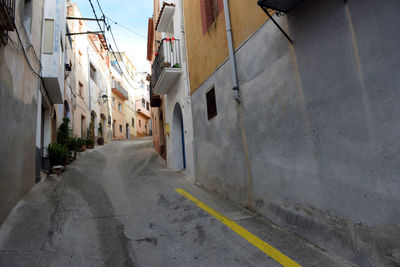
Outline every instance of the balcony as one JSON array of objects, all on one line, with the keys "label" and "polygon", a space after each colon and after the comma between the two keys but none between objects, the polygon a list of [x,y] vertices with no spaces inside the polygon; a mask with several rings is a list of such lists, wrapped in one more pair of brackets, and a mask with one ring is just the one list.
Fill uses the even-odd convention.
[{"label": "balcony", "polygon": [[0,28],[6,31],[12,31],[14,30],[15,10],[15,0],[0,0]]},{"label": "balcony", "polygon": [[118,81],[114,80],[112,82],[112,92],[113,92],[117,95],[124,100],[128,100],[129,98],[128,93],[122,86]]},{"label": "balcony", "polygon": [[161,105],[161,96],[159,95],[152,95],[150,101],[151,108],[152,107],[160,107]]},{"label": "balcony", "polygon": [[180,42],[178,39],[170,38],[166,38],[162,40],[152,67],[152,72],[151,83],[150,83],[152,95],[161,95],[168,94],[169,91],[181,74],[182,72],[181,65],[180,46]]},{"label": "balcony", "polygon": [[161,32],[168,33],[172,33],[173,31],[173,16],[175,9],[175,5],[171,3],[168,3],[164,2],[160,11],[156,24],[156,31]]}]

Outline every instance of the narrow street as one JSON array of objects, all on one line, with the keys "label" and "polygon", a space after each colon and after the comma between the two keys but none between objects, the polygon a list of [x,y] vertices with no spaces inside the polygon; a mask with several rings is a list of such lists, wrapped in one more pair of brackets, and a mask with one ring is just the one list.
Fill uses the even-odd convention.
[{"label": "narrow street", "polygon": [[247,230],[276,248],[296,262],[304,266],[342,266],[334,258],[262,219],[203,189],[192,183],[183,176],[165,168],[163,160],[153,151],[151,138],[144,138],[133,141],[117,142],[82,153],[67,169],[61,176],[51,176],[39,184],[23,199],[17,205],[0,229],[0,266],[279,266],[279,264],[205,211],[175,191],[176,188],[181,188],[225,216],[233,220]]}]

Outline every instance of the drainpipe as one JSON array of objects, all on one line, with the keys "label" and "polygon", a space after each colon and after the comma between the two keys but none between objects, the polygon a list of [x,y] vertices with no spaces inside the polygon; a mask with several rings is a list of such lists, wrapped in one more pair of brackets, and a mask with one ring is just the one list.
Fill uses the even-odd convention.
[{"label": "drainpipe", "polygon": [[232,32],[230,18],[229,8],[229,4],[228,0],[223,0],[225,17],[226,29],[228,45],[229,55],[231,66],[232,78],[234,94],[234,98],[239,104],[240,102],[239,88],[238,81],[236,63],[234,53],[233,45]]}]

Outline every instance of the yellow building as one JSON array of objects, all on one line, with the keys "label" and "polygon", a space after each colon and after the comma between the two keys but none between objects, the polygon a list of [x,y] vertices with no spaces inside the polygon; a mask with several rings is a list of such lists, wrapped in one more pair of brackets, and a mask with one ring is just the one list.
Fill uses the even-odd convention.
[{"label": "yellow building", "polygon": [[[199,1],[184,1],[185,27],[187,52],[190,74],[190,82],[191,92],[193,92],[203,83],[228,56],[228,47],[223,6],[222,0],[212,0],[213,4],[209,6],[200,4],[207,1],[203,0]],[[244,0],[230,1],[230,11],[234,49],[236,49],[266,21],[267,17],[263,11],[255,4]]]},{"label": "yellow building", "polygon": [[126,109],[125,105],[125,101],[129,99],[128,97],[128,93],[121,85],[117,80],[113,79],[112,82],[111,104],[112,114],[112,131],[113,133],[112,138],[115,140],[126,140],[126,130],[125,113]]}]

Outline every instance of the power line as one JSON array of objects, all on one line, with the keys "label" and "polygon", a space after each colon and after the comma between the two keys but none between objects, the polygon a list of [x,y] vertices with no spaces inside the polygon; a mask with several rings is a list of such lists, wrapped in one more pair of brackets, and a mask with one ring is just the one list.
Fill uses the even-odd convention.
[{"label": "power line", "polygon": [[[112,38],[117,49],[119,52],[119,49],[112,32],[111,27],[109,24],[108,26],[106,21],[104,21],[105,24],[107,29],[111,34]],[[116,60],[116,62],[120,70],[122,75],[131,87],[134,88],[130,82],[127,78],[118,61],[119,60]],[[92,10],[96,19],[98,19],[96,12],[91,0],[89,0],[89,2],[92,8]],[[106,17],[102,9],[98,0],[96,0],[97,3],[99,7],[101,13],[102,13],[104,19]],[[110,44],[109,47],[109,48],[113,54],[115,59],[117,59],[115,53]],[[97,23],[101,31],[102,31],[101,27],[98,21],[97,22]],[[123,61],[121,62],[125,65],[125,69],[128,69]],[[106,41],[106,37],[104,35],[104,37]]]},{"label": "power line", "polygon": [[[30,68],[30,69],[34,75],[35,75],[39,78],[41,78],[41,75],[36,72],[32,66],[27,55],[22,41],[18,30],[17,26],[13,20],[13,23],[15,30],[17,34],[18,39],[22,49],[22,51],[27,62]],[[41,69],[41,63],[39,59],[39,64]]]},{"label": "power line", "polygon": [[[102,29],[97,16],[96,12],[91,0],[89,0],[89,2],[91,6],[93,12],[96,19],[96,21],[99,27],[100,31],[102,31],[104,35],[104,31]],[[105,36],[104,37],[105,39]]]},{"label": "power line", "polygon": [[148,38],[144,36],[125,26],[124,26],[108,17],[105,17],[109,20],[115,24],[129,31],[138,36],[142,38],[146,39]]}]

